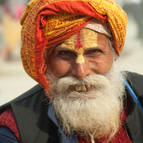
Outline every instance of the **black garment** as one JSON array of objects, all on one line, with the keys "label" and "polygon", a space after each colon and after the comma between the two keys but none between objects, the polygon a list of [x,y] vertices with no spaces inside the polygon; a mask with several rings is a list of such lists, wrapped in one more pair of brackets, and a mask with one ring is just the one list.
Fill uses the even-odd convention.
[{"label": "black garment", "polygon": [[[1,107],[0,112],[0,113],[4,112],[6,108],[11,108],[14,114],[20,132],[22,143],[60,143],[60,138],[61,136],[57,128],[53,122],[49,119],[47,115],[48,105],[49,102],[42,87],[38,85],[33,88],[13,101]],[[132,139],[133,143],[143,143],[143,113],[130,97],[128,90],[126,90],[127,98],[131,106],[130,114],[127,118],[125,123],[130,137]],[[142,89],[143,81],[143,76],[140,75],[135,73],[127,73],[127,80],[135,92],[138,97],[139,97],[140,101],[142,101],[143,93],[143,87]]]}]

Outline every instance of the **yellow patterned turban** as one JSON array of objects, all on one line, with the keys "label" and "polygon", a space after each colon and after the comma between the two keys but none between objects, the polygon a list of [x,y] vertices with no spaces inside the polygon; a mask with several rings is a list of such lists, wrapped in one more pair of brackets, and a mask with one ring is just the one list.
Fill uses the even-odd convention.
[{"label": "yellow patterned turban", "polygon": [[79,1],[73,0],[31,0],[27,6],[21,20],[22,30],[21,35],[22,39],[22,43],[21,54],[23,65],[25,70],[31,77],[42,85],[47,93],[48,93],[49,84],[47,80],[46,81],[45,71],[48,70],[45,63],[44,58],[44,53],[45,49],[52,47],[68,38],[69,37],[74,34],[89,23],[95,19],[97,19],[105,23],[111,32],[111,40],[115,49],[116,53],[119,55],[124,45],[125,40],[126,32],[127,17],[125,12],[112,0],[77,0]]}]

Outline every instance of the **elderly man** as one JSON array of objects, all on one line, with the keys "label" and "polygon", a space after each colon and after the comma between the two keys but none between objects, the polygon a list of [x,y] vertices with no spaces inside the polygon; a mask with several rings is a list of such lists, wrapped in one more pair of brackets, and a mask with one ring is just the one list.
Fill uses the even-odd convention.
[{"label": "elderly man", "polygon": [[122,9],[112,0],[82,0],[74,1],[70,0],[66,1],[58,0],[34,0],[29,3],[21,20],[22,28],[22,47],[21,52],[23,65],[27,73],[40,84],[38,85],[13,101],[1,107],[0,124],[0,141],[4,143],[88,143],[142,143],[143,139],[142,117],[142,106],[140,100],[143,93],[141,86],[143,82],[143,76],[134,73],[124,72],[120,72],[117,59],[124,45],[126,30],[126,15]]}]

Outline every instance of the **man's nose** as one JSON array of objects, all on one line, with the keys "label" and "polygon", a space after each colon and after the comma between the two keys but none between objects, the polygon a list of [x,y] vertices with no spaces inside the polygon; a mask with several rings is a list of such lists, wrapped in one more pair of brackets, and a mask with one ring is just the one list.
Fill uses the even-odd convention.
[{"label": "man's nose", "polygon": [[90,73],[90,71],[88,65],[85,63],[81,64],[77,63],[77,65],[76,63],[72,70],[72,75],[78,78],[83,78],[89,75]]}]

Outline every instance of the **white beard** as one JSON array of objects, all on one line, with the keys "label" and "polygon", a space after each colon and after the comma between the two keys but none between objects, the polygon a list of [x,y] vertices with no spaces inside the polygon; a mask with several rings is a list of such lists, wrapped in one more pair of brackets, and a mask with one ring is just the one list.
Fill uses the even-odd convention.
[{"label": "white beard", "polygon": [[[114,65],[113,67],[106,76],[96,74],[87,76],[81,80],[79,80],[73,77],[67,77],[61,78],[52,83],[51,89],[53,94],[54,94],[53,105],[57,116],[62,125],[64,131],[68,134],[75,132],[80,135],[94,138],[99,139],[100,137],[107,136],[110,138],[112,138],[118,130],[120,125],[120,114],[123,108],[124,86],[121,77],[120,73],[115,71]],[[79,92],[73,91],[69,93],[68,94],[68,89],[70,85],[74,85],[76,84],[80,85],[78,84],[94,85],[95,89],[88,92]]]}]

